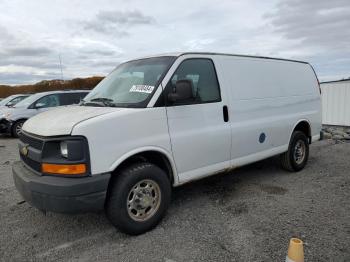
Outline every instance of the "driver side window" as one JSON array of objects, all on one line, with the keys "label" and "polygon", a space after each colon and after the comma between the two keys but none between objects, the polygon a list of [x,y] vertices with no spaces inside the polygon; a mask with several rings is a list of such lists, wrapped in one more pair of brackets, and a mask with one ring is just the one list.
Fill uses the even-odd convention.
[{"label": "driver side window", "polygon": [[203,58],[186,59],[181,63],[177,69],[169,82],[166,87],[166,93],[172,92],[178,80],[191,80],[193,87],[193,92],[195,99],[191,102],[186,104],[208,103],[221,101],[219,85],[214,66],[212,60]]},{"label": "driver side window", "polygon": [[51,107],[55,107],[60,105],[60,101],[59,96],[58,94],[53,94],[41,98],[35,103],[35,107],[46,108]]}]

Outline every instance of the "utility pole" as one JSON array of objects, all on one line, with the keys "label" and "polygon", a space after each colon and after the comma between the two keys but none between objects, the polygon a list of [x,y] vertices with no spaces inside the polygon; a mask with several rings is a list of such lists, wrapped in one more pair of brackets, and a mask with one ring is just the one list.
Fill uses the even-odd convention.
[{"label": "utility pole", "polygon": [[61,54],[59,54],[59,59],[61,74],[61,80],[63,81],[64,80],[63,77],[62,63],[61,60]]}]

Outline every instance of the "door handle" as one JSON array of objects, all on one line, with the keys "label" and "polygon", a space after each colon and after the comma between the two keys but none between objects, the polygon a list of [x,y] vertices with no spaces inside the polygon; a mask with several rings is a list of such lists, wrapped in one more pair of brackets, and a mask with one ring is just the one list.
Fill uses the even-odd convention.
[{"label": "door handle", "polygon": [[228,108],[227,105],[224,105],[223,108],[223,116],[224,122],[228,122],[229,120]]}]

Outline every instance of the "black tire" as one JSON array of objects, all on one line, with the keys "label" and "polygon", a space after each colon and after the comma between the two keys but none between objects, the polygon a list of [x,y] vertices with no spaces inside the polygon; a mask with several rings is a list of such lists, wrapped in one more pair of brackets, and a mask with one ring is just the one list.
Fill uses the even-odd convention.
[{"label": "black tire", "polygon": [[[171,185],[167,175],[161,168],[149,163],[136,163],[122,170],[111,180],[108,191],[105,208],[106,214],[111,223],[125,233],[132,235],[137,235],[148,231],[155,227],[164,216],[171,200]],[[135,221],[135,215],[130,211],[135,211],[130,208],[130,197],[131,191],[139,187],[135,186],[142,181],[151,181],[158,185],[158,191],[160,195],[157,207],[153,212],[155,212],[150,217],[143,221]],[[135,195],[139,195],[136,192]],[[132,198],[133,200],[136,196]]]},{"label": "black tire", "polygon": [[[307,137],[303,132],[299,131],[294,131],[291,137],[291,139],[289,144],[288,151],[280,155],[281,164],[284,169],[288,171],[295,172],[302,170],[305,166],[308,160],[309,152],[309,142]],[[300,143],[304,145],[305,146],[304,150],[304,154],[302,158],[297,161],[295,156],[296,152],[298,143]]]},{"label": "black tire", "polygon": [[20,130],[21,130],[23,125],[25,121],[26,120],[20,120],[16,122],[15,122],[12,127],[11,133],[12,137],[17,138],[19,137]]}]

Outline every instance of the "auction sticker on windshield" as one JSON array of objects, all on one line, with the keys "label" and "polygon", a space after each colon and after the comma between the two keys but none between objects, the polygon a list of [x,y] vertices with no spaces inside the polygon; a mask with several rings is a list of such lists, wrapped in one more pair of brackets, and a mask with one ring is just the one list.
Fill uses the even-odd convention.
[{"label": "auction sticker on windshield", "polygon": [[154,88],[154,86],[144,85],[133,85],[129,91],[129,92],[133,92],[148,93],[152,93],[152,92]]}]

